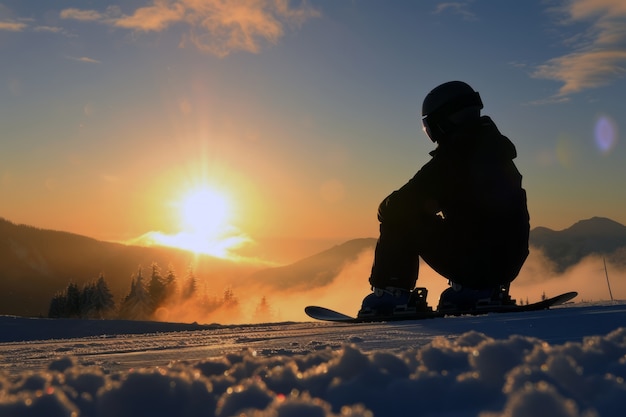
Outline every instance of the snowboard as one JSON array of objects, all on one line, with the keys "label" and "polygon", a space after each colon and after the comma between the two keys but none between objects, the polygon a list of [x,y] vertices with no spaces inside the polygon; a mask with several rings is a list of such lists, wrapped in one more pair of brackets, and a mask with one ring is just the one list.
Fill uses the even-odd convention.
[{"label": "snowboard", "polygon": [[478,306],[473,309],[465,311],[444,312],[435,310],[431,311],[422,311],[382,316],[356,317],[350,316],[328,308],[317,306],[309,306],[305,307],[305,313],[310,317],[317,320],[334,322],[351,323],[377,322],[428,319],[453,315],[455,316],[464,315],[478,315],[490,313],[509,313],[535,311],[547,309],[551,307],[563,304],[578,296],[578,292],[568,292],[534,303],[523,305]]}]

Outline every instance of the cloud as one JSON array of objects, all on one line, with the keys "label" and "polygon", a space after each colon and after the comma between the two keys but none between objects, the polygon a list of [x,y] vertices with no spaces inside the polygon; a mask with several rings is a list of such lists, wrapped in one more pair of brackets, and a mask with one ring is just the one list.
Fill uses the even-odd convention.
[{"label": "cloud", "polygon": [[[0,21],[0,31],[22,32],[26,31],[30,31],[38,33],[51,33],[62,34],[66,36],[70,36],[63,28],[54,26],[40,25],[36,25],[35,20],[30,18],[22,18],[17,21]],[[2,9],[0,7],[0,14],[2,13]]]},{"label": "cloud", "polygon": [[572,48],[571,52],[559,57],[553,58],[538,66],[532,74],[533,77],[558,81],[563,84],[555,97],[561,97],[609,84],[626,73],[626,3],[622,0],[572,0],[559,10],[565,17],[563,24],[586,24],[590,25],[586,31],[577,33],[575,37],[568,39],[567,44]]},{"label": "cloud", "polygon": [[534,77],[559,81],[564,83],[557,96],[564,96],[608,84],[613,80],[626,72],[624,65],[626,61],[626,50],[588,50],[590,51],[577,52],[550,60],[545,64],[538,67],[534,73]]},{"label": "cloud", "polygon": [[27,24],[18,22],[11,22],[3,21],[5,22],[0,22],[0,31],[6,31],[19,32],[23,30],[27,27]]},{"label": "cloud", "polygon": [[319,12],[310,7],[305,1],[298,6],[291,6],[289,0],[152,0],[150,5],[138,8],[130,14],[122,14],[117,7],[111,7],[104,13],[91,10],[67,9],[61,12],[62,18],[86,21],[96,21],[120,28],[146,32],[159,32],[179,24],[188,28],[181,40],[181,46],[192,45],[202,51],[221,56],[225,56],[235,51],[259,52],[264,42],[276,43],[284,34],[286,25],[293,27],[303,24],[306,20],[319,16]]},{"label": "cloud", "polygon": [[95,59],[87,57],[72,57],[68,56],[67,58],[71,60],[87,63],[88,63],[98,64],[102,62]]},{"label": "cloud", "polygon": [[36,32],[56,33],[63,33],[64,31],[63,29],[59,27],[45,26],[38,26],[34,28],[35,33]]},{"label": "cloud", "polygon": [[184,20],[186,12],[186,6],[182,3],[189,3],[189,1],[172,2],[167,0],[154,0],[153,5],[139,8],[135,11],[133,15],[120,17],[112,22],[114,26],[144,31],[162,31],[172,24]]},{"label": "cloud", "polygon": [[60,17],[64,19],[70,19],[82,21],[97,21],[102,20],[105,16],[99,12],[92,10],[81,10],[74,8],[64,9],[60,14]]},{"label": "cloud", "polygon": [[447,2],[438,4],[433,14],[441,14],[447,12],[459,15],[465,20],[477,20],[477,16],[469,10],[469,3],[457,2]]}]

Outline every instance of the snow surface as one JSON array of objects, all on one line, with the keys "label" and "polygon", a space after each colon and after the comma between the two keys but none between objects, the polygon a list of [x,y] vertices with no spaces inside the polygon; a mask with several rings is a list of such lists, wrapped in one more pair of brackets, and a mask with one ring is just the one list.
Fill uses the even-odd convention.
[{"label": "snow surface", "polygon": [[32,319],[0,316],[0,416],[212,416],[301,417],[346,416],[623,416],[626,403],[626,303],[600,305],[574,304],[548,311],[375,324],[340,324],[313,322],[226,326],[145,322]]}]

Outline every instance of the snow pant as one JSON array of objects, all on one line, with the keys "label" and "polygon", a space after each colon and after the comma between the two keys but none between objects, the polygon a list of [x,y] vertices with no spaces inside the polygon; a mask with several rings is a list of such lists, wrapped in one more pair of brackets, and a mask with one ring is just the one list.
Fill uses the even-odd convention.
[{"label": "snow pant", "polygon": [[451,226],[446,220],[434,215],[417,216],[411,224],[381,221],[380,234],[375,251],[375,256],[369,281],[372,286],[380,288],[391,287],[403,288],[409,290],[414,288],[418,277],[420,257],[435,271],[452,282],[474,289],[488,288],[510,283],[518,274],[528,254],[528,240],[524,233],[516,233],[516,229],[524,231],[523,227],[499,225],[497,229],[505,228],[505,233],[496,234],[501,238],[487,237],[483,238]]}]

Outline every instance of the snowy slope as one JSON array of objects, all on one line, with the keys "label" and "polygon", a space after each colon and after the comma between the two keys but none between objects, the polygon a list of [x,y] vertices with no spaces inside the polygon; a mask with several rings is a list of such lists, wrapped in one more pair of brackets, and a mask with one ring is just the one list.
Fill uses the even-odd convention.
[{"label": "snowy slope", "polygon": [[549,311],[518,314],[499,314],[393,323],[348,325],[312,322],[230,326],[112,321],[53,320],[0,317],[0,416],[253,416],[394,416],[401,415],[454,416],[622,416],[626,400],[626,304],[588,305],[575,304]]}]

